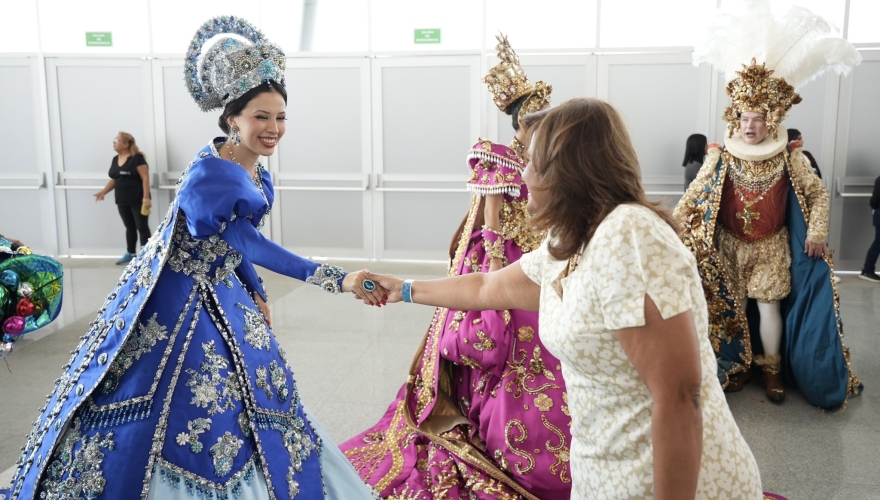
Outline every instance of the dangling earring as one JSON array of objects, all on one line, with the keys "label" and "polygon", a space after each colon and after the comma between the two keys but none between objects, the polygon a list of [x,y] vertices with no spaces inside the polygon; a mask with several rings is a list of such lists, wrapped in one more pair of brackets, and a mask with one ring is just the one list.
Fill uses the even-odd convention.
[{"label": "dangling earring", "polygon": [[238,146],[241,142],[241,138],[239,134],[239,130],[237,126],[233,126],[231,129],[230,142],[231,140],[232,144]]}]

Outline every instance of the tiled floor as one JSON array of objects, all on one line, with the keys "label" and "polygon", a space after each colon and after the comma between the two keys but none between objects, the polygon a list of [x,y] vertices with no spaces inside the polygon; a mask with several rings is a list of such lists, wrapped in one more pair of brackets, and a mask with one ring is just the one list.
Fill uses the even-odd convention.
[{"label": "tiled floor", "polygon": [[[795,390],[790,392],[785,403],[777,406],[766,401],[761,383],[753,383],[739,393],[727,396],[734,414],[759,463],[765,489],[785,495],[792,500],[831,500],[880,499],[880,355],[880,286],[847,275],[839,286],[847,344],[853,351],[853,367],[866,386],[865,394],[852,400],[845,410],[831,414],[810,406]],[[378,420],[405,380],[412,359],[434,311],[430,307],[402,304],[379,308],[366,307],[347,296],[333,296],[266,271],[275,334],[288,354],[304,401],[335,440],[345,440]],[[67,357],[122,271],[109,260],[66,260],[64,312],[53,325],[22,340],[8,360],[10,372],[0,361],[0,472],[0,481],[6,481],[31,423]],[[371,269],[417,279],[444,275],[442,265],[371,264]],[[345,263],[348,268],[358,267],[356,263]]]}]

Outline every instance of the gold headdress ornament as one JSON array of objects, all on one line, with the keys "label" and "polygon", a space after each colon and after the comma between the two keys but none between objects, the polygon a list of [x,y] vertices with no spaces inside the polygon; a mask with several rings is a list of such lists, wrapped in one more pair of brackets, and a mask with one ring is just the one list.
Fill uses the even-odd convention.
[{"label": "gold headdress ornament", "polygon": [[540,81],[533,86],[522,68],[518,57],[503,34],[499,34],[495,36],[498,41],[496,47],[499,64],[492,68],[482,81],[488,85],[489,90],[493,95],[493,100],[498,108],[502,111],[506,111],[508,107],[522,97],[531,94],[521,108],[518,116],[521,117],[525,114],[539,110],[546,104],[550,102],[551,86]]},{"label": "gold headdress ornament", "polygon": [[729,137],[739,128],[739,115],[743,112],[759,112],[764,114],[770,132],[775,140],[778,129],[791,107],[802,100],[795,90],[830,70],[844,76],[862,60],[854,46],[837,35],[827,21],[803,7],[792,7],[780,15],[771,11],[770,0],[745,0],[727,3],[728,8],[719,10],[707,26],[705,39],[696,45],[693,55],[694,65],[707,62],[724,72],[729,81],[726,89],[732,105],[725,109],[724,117],[728,122]]},{"label": "gold headdress ornament", "polygon": [[729,82],[726,87],[726,91],[731,100],[731,106],[725,108],[724,117],[728,122],[728,136],[730,137],[738,126],[740,114],[744,112],[758,112],[764,115],[769,131],[773,138],[777,140],[777,129],[793,105],[800,103],[802,99],[784,79],[772,77],[773,71],[766,68],[765,64],[758,65],[753,57],[749,66],[743,65],[743,70],[736,72],[738,76]]}]

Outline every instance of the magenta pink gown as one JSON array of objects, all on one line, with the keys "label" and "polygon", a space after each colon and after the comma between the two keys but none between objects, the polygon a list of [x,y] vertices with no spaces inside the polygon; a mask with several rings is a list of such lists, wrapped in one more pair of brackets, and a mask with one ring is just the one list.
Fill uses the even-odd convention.
[{"label": "magenta pink gown", "polygon": [[[362,478],[385,497],[415,499],[446,498],[514,499],[525,498],[569,499],[571,483],[569,464],[570,424],[566,390],[559,361],[546,351],[538,335],[538,313],[521,311],[459,311],[439,307],[417,353],[408,378],[380,422],[340,446]],[[512,148],[481,140],[468,155],[471,177],[467,185],[475,194],[449,273],[455,275],[489,271],[485,244],[502,246],[506,266],[540,245],[543,236],[527,229],[527,191],[520,178],[524,163]],[[481,197],[490,194],[503,194],[501,236],[474,226],[481,209]]]}]

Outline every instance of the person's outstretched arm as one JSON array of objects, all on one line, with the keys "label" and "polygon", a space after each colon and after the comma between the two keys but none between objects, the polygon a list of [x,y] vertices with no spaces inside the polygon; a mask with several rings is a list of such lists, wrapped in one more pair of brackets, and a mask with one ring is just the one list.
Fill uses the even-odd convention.
[{"label": "person's outstretched arm", "polygon": [[316,284],[329,291],[351,292],[356,286],[360,297],[374,305],[383,303],[385,292],[380,286],[370,293],[361,287],[365,271],[346,274],[297,255],[285,249],[276,243],[268,239],[245,217],[239,217],[227,225],[220,237],[252,263],[283,275],[309,283]]},{"label": "person's outstretched arm", "polygon": [[[518,309],[528,311],[538,311],[540,300],[540,286],[529,278],[523,271],[518,261],[507,267],[492,273],[477,273],[442,279],[413,281],[411,288],[411,296],[414,303],[467,311]],[[366,277],[380,285],[388,292],[388,302],[398,302],[402,300],[402,289],[404,280],[393,276],[366,273]],[[359,290],[353,290],[357,295]]]}]

